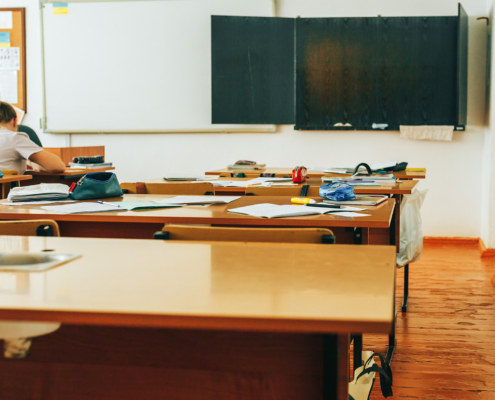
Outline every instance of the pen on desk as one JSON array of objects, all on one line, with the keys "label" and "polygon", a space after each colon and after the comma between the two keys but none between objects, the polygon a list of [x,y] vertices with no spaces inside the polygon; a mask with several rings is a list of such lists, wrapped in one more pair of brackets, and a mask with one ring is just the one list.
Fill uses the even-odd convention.
[{"label": "pen on desk", "polygon": [[332,208],[339,209],[342,207],[338,205],[322,204],[306,204],[306,206],[311,207],[317,207]]},{"label": "pen on desk", "polygon": [[122,206],[115,204],[99,200],[98,202],[97,200],[97,203],[102,204],[108,205],[116,207],[120,207],[119,208]]}]

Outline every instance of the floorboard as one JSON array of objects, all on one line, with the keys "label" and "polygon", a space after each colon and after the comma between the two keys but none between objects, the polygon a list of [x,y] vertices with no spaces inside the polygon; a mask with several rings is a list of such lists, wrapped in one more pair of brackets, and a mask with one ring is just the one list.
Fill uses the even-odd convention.
[{"label": "floorboard", "polygon": [[[480,259],[477,244],[452,245],[440,243],[425,245],[421,260],[410,265],[410,286],[408,313],[398,313],[397,330],[397,347],[392,365],[394,375],[393,396],[388,399],[468,400],[495,400],[495,289],[490,282],[495,270],[495,258]],[[383,336],[366,335],[364,339],[364,349],[385,353],[387,341]],[[371,399],[383,399],[377,378]],[[399,270],[397,276],[398,293],[402,293],[403,283],[403,270]],[[397,299],[398,311],[403,298],[400,294]]]}]

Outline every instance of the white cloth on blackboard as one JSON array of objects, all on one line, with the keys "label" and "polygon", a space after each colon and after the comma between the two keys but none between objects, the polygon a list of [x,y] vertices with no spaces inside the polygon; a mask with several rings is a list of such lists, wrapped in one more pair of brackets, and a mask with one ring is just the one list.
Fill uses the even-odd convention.
[{"label": "white cloth on blackboard", "polygon": [[400,125],[400,139],[425,140],[452,141],[454,126],[404,126]]}]

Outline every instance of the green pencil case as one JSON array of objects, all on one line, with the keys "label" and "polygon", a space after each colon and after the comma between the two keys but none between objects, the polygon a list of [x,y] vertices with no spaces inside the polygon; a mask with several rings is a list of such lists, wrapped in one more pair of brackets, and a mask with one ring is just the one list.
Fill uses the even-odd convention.
[{"label": "green pencil case", "polygon": [[89,173],[82,177],[78,182],[71,185],[69,192],[69,197],[74,200],[100,199],[107,198],[118,197],[123,196],[123,192],[118,181],[117,177],[114,173],[106,172],[101,172],[99,173]]}]

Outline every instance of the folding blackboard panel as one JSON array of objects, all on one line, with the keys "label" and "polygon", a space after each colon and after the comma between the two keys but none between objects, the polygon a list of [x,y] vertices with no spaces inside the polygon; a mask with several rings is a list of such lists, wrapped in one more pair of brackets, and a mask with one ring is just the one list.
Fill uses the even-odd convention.
[{"label": "folding blackboard panel", "polygon": [[212,16],[211,21],[212,49],[212,124],[294,124],[294,19],[278,18]]},{"label": "folding blackboard panel", "polygon": [[468,17],[460,2],[458,6],[459,13],[458,18],[458,59],[457,72],[458,84],[457,97],[458,101],[457,116],[457,125],[467,125],[467,84],[468,62]]},{"label": "folding blackboard panel", "polygon": [[353,125],[344,129],[372,129],[373,124],[388,124],[388,129],[398,130],[400,125],[458,125],[458,17],[376,17],[372,18],[334,18],[296,19],[296,129],[309,130],[342,129],[333,126],[338,123]]}]

